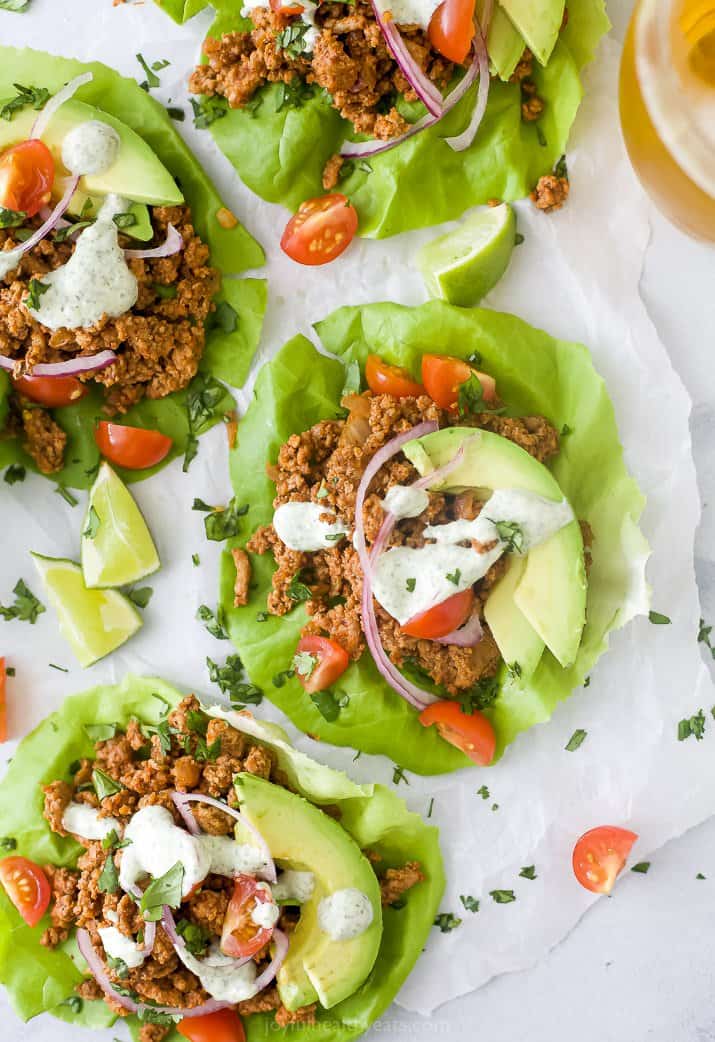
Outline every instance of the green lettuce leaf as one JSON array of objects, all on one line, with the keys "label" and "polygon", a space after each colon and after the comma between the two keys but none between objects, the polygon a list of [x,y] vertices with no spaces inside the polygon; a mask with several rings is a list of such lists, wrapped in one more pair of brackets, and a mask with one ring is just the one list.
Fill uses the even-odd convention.
[{"label": "green lettuce leaf", "polygon": [[[500,395],[514,415],[541,414],[567,433],[551,469],[580,520],[588,521],[594,534],[587,604],[587,621],[577,659],[571,668],[564,670],[547,650],[530,680],[510,678],[494,705],[486,711],[497,733],[497,758],[519,733],[549,718],[557,705],[580,686],[607,645],[609,631],[624,624],[636,612],[634,586],[641,588],[647,545],[637,526],[645,500],[625,467],[612,402],[585,346],[555,339],[511,315],[480,309],[461,309],[437,301],[413,308],[387,303],[340,309],[316,326],[325,348],[341,358],[344,364],[319,353],[303,336],[290,341],[258,376],[255,398],[241,424],[239,442],[231,457],[232,482],[239,501],[250,503],[243,534],[234,545],[244,545],[251,531],[272,520],[274,487],[264,470],[287,437],[337,413],[347,366],[356,361],[362,369],[368,353],[374,352],[390,363],[407,367],[417,379],[426,344],[431,352],[466,357],[477,350],[483,357],[483,368],[496,378]],[[228,551],[222,562],[221,598],[231,636],[253,681],[301,730],[331,743],[387,756],[398,764],[423,775],[448,771],[467,765],[466,758],[417,721],[417,713],[384,682],[367,652],[340,677],[339,690],[351,699],[333,722],[325,720],[296,679],[275,676],[289,667],[301,630],[308,618],[303,604],[282,618],[264,615],[274,566],[271,555],[252,556],[253,584],[249,605],[233,608],[232,588],[235,571]]]},{"label": "green lettuce leaf", "polygon": [[[223,273],[223,285],[217,300],[229,302],[238,315],[236,330],[228,334],[215,324],[209,330],[201,370],[234,386],[243,385],[258,343],[266,299],[265,280],[235,278],[240,272],[263,265],[265,258],[260,246],[241,225],[225,230],[214,217],[223,204],[221,198],[196,158],[184,142],[166,110],[134,81],[99,63],[86,64],[37,51],[4,47],[0,48],[0,99],[15,94],[14,83],[42,86],[53,92],[82,72],[92,70],[94,79],[79,91],[77,97],[123,120],[145,139],[180,184],[187,201],[191,206],[195,227],[210,248],[212,263]],[[95,417],[100,415],[101,394],[96,390],[75,406],[54,411],[55,418],[70,436],[63,470],[51,478],[63,486],[85,488],[90,486],[98,456],[92,433]],[[185,451],[189,430],[185,406],[187,389],[156,401],[144,400],[127,412],[121,422],[140,427],[153,427],[169,435],[174,442],[172,451],[163,463],[150,470],[123,474],[126,481],[138,481],[151,474]],[[22,448],[21,439],[0,440],[0,467],[19,461],[32,470],[37,468]],[[224,412],[233,407],[231,397],[226,392],[203,429],[220,420]],[[5,422],[9,382],[5,374],[0,381],[0,429]]]},{"label": "green lettuce leaf", "polygon": [[[492,81],[487,111],[474,144],[464,153],[455,153],[442,139],[460,132],[469,120],[476,88],[437,126],[427,130],[389,151],[353,166],[339,186],[357,208],[362,236],[379,238],[457,218],[468,208],[495,198],[513,200],[525,197],[542,174],[549,172],[566,149],[569,135],[582,95],[580,69],[593,55],[597,42],[610,26],[602,0],[576,0],[568,5],[569,21],[546,68],[535,66],[533,79],[547,106],[538,124],[527,124],[521,120],[521,95],[519,85]],[[328,97],[316,88],[300,107],[280,106],[281,88],[274,84],[260,92],[260,103],[255,110],[230,110],[211,124],[211,133],[244,182],[262,198],[295,209],[305,199],[322,193],[321,177],[324,164],[340,147],[352,127],[332,108]],[[239,15],[240,5],[222,0],[208,36],[217,37],[226,32],[250,28],[251,23]],[[401,106],[407,118],[415,119],[425,111],[421,106]]]},{"label": "green lettuce leaf", "polygon": [[162,8],[173,20],[180,24],[187,21],[208,5],[208,0],[155,0],[158,6]]},{"label": "green lettuce leaf", "polygon": [[[284,732],[275,725],[253,720],[253,736],[275,749],[298,791],[308,798],[339,805],[342,824],[361,846],[378,852],[387,868],[418,860],[427,879],[409,892],[404,908],[384,910],[384,933],[377,963],[358,993],[318,1017],[316,1027],[290,1026],[290,1037],[315,1042],[345,1042],[362,1034],[393,1000],[425,944],[444,889],[444,876],[436,829],[409,811],[394,793],[380,786],[357,786],[343,773],[319,764],[290,747]],[[178,704],[183,693],[160,679],[128,676],[118,685],[102,685],[70,698],[21,742],[0,788],[0,820],[3,834],[17,840],[17,853],[42,864],[74,865],[83,848],[73,840],[52,835],[43,817],[41,786],[56,778],[70,779],[68,768],[73,760],[93,755],[93,744],[83,729],[86,724],[117,723],[124,727],[132,715],[156,725],[167,707]],[[0,977],[18,1014],[25,1020],[46,1011],[79,1026],[107,1027],[116,1019],[104,1002],[84,1002],[78,1014],[67,1003],[83,976],[72,957],[82,966],[73,943],[51,951],[38,943],[45,924],[32,929],[26,926],[0,887]],[[281,1037],[271,1013],[246,1019],[248,1042]],[[139,1023],[131,1017],[129,1023],[134,1039],[138,1038]],[[169,1042],[181,1042],[178,1033],[172,1031]],[[247,729],[251,722],[239,719]]]}]

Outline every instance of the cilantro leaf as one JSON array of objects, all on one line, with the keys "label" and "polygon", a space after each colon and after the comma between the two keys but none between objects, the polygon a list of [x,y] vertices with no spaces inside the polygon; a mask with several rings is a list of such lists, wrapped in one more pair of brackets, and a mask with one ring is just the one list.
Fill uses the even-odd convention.
[{"label": "cilantro leaf", "polygon": [[17,112],[29,107],[38,111],[44,107],[50,96],[48,89],[31,86],[26,87],[17,83],[13,83],[17,94],[5,103],[0,111],[0,118],[10,121]]},{"label": "cilantro leaf", "polygon": [[492,522],[501,541],[506,543],[506,551],[510,553],[521,553],[524,548],[524,534],[522,528],[517,522],[501,520]]},{"label": "cilantro leaf", "polygon": [[14,619],[21,621],[28,621],[33,625],[37,620],[38,616],[46,610],[45,606],[37,599],[23,580],[19,579],[13,590],[15,601],[11,606],[5,607],[0,604],[0,616],[7,621]]},{"label": "cilantro leaf", "polygon": [[196,617],[202,622],[209,633],[217,639],[224,640],[228,640],[228,634],[225,628],[224,615],[222,607],[218,606],[215,614],[207,605],[204,604],[199,606]]},{"label": "cilantro leaf", "polygon": [[530,880],[535,880],[537,877],[534,864],[529,866],[522,867],[519,873],[519,876]]},{"label": "cilantro leaf", "polygon": [[649,620],[652,624],[659,625],[666,625],[671,624],[671,619],[667,616],[658,612],[651,610],[648,615]]},{"label": "cilantro leaf", "polygon": [[189,99],[193,112],[193,118],[194,126],[198,129],[207,129],[213,122],[227,115],[228,109],[228,101],[222,96],[218,95],[214,95],[199,101],[192,97]]},{"label": "cilantro leaf", "polygon": [[490,895],[496,904],[506,904],[516,901],[516,897],[513,890],[496,889],[489,892]]},{"label": "cilantro leaf", "polygon": [[92,772],[92,782],[97,798],[101,801],[107,797],[118,793],[122,790],[122,786],[109,775],[96,767]]},{"label": "cilantro leaf", "polygon": [[173,909],[178,908],[181,902],[184,867],[182,863],[178,862],[163,875],[153,880],[145,890],[140,903],[140,909],[145,920],[150,922],[160,920],[162,912],[162,906],[167,905]]},{"label": "cilantro leaf", "polygon": [[118,874],[113,854],[110,851],[107,855],[102,869],[98,879],[98,888],[101,893],[114,894],[119,890],[119,881]]},{"label": "cilantro leaf", "polygon": [[473,913],[478,913],[480,904],[479,900],[470,895],[460,895],[460,901],[465,909]]},{"label": "cilantro leaf", "polygon": [[243,666],[240,658],[236,653],[228,656],[224,665],[220,666],[207,656],[206,663],[208,668],[210,681],[218,685],[222,693],[227,694],[233,705],[241,705],[250,704],[257,705],[261,703],[263,698],[263,693],[261,689],[250,683],[245,681]]},{"label": "cilantro leaf", "polygon": [[40,306],[41,297],[50,289],[49,285],[40,281],[36,278],[32,278],[28,285],[28,294],[24,301],[25,304],[28,309],[37,310]]},{"label": "cilantro leaf", "polygon": [[703,740],[706,722],[702,708],[694,716],[680,720],[678,724],[677,736],[679,741],[683,741],[692,736],[698,741]]},{"label": "cilantro leaf", "polygon": [[450,932],[458,927],[462,924],[462,919],[456,916],[452,913],[439,913],[434,920],[433,925],[438,927],[442,933],[446,933]]},{"label": "cilantro leaf", "polygon": [[565,748],[565,750],[571,752],[575,751],[580,747],[587,736],[587,731],[580,729],[574,731]]},{"label": "cilantro leaf", "polygon": [[337,697],[331,690],[327,689],[326,690],[310,693],[310,697],[312,702],[327,722],[334,722],[338,717],[342,708],[348,705],[350,700],[347,694]]},{"label": "cilantro leaf", "polygon": [[237,535],[240,530],[240,519],[247,514],[249,507],[247,503],[239,507],[235,495],[229,502],[226,508],[215,510],[204,518],[204,522],[206,538],[211,541],[221,541]]}]

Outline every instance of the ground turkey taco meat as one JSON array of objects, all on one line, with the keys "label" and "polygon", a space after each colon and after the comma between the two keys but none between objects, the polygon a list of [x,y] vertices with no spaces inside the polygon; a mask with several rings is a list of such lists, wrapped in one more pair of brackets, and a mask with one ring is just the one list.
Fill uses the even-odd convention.
[{"label": "ground turkey taco meat", "polygon": [[[138,814],[149,807],[169,816],[169,825],[185,831],[187,826],[171,796],[176,793],[200,793],[232,806],[238,806],[232,782],[238,772],[248,772],[290,790],[271,750],[220,719],[207,717],[195,696],[188,696],[157,726],[146,727],[133,718],[124,731],[96,744],[96,759],[82,759],[75,765],[72,783],[58,779],[44,787],[44,815],[53,832],[61,836],[72,835],[86,848],[74,868],[44,867],[52,889],[51,923],[41,940],[50,949],[65,941],[75,929],[85,929],[113,987],[137,1002],[180,1010],[199,1007],[210,999],[199,978],[184,965],[160,921],[150,956],[117,958],[110,951],[125,948],[132,956],[137,954],[148,926],[135,899],[122,889],[124,859],[132,856],[132,844],[120,839],[129,834]],[[233,875],[209,871],[187,894],[173,913],[178,932],[194,957],[222,958],[219,949],[235,884]],[[273,1010],[277,1026],[315,1022],[315,1004],[289,1012],[283,1005],[273,981],[253,997],[233,1004],[242,1017]],[[381,885],[382,904],[391,904],[424,878],[417,862],[381,871],[380,858],[370,857]],[[234,819],[214,804],[189,803],[190,812],[203,835],[228,840],[234,848]],[[87,1000],[104,998],[115,1013],[126,1017],[127,1011],[104,993],[94,977],[89,977],[78,987],[78,995]],[[277,907],[277,925],[289,936],[299,919],[299,907],[290,903]],[[171,1027],[147,1022],[140,1029],[140,1042],[161,1042]],[[271,960],[268,943],[252,956],[259,974]],[[139,880],[139,890],[145,890],[149,880]]]},{"label": "ground turkey taco meat", "polygon": [[[60,362],[110,349],[118,353],[117,361],[106,368],[79,377],[85,381],[95,380],[106,388],[104,411],[109,415],[122,414],[142,398],[158,399],[187,386],[196,373],[205,347],[205,321],[214,309],[213,298],[219,289],[220,275],[209,263],[209,249],[195,231],[187,205],[168,208],[154,207],[151,212],[155,243],[164,242],[170,223],[180,232],[184,248],[170,257],[128,260],[128,265],[138,284],[138,299],[130,311],[112,319],[106,316],[89,328],[49,330],[30,314],[27,305],[32,281],[66,264],[76,248],[71,238],[45,239],[23,256],[16,268],[0,279],[0,353],[17,361],[15,375],[20,376],[40,363]],[[13,427],[24,429],[25,447],[44,474],[61,470],[67,437],[45,409],[15,394]],[[18,245],[13,229],[0,230],[0,250],[7,251]],[[122,235],[119,242],[124,248],[137,249],[140,244]],[[37,228],[42,219],[36,218],[30,225]]]},{"label": "ground turkey taco meat", "polygon": [[[424,421],[482,428],[513,441],[542,463],[559,451],[559,433],[540,415],[515,418],[501,415],[499,410],[458,416],[438,407],[429,396],[399,397],[368,392],[342,399],[347,418],[322,421],[307,431],[292,435],[279,451],[277,463],[267,469],[276,486],[275,509],[292,502],[311,502],[324,509],[319,520],[344,524],[347,534],[328,549],[306,552],[289,548],[272,525],[260,528],[247,544],[247,550],[259,554],[272,553],[277,565],[267,603],[268,612],[277,615],[287,614],[302,600],[310,617],[303,634],[324,635],[341,646],[352,661],[359,659],[366,647],[361,608],[363,575],[358,555],[350,536],[354,528],[356,492],[363,472],[375,453],[391,439]],[[506,571],[507,557],[502,555],[474,586],[474,608],[481,620],[484,635],[474,647],[462,647],[407,635],[399,623],[375,599],[375,610],[381,643],[390,660],[400,669],[416,669],[454,698],[469,697],[474,708],[483,708],[496,698],[497,686],[492,683],[502,659],[482,612],[490,590]],[[425,547],[425,527],[477,517],[483,506],[470,491],[455,495],[429,493],[427,507],[417,516],[397,521],[388,547]],[[375,539],[384,518],[383,499],[391,487],[411,485],[420,475],[401,452],[384,465],[370,485],[364,504],[363,517],[368,547]]]}]

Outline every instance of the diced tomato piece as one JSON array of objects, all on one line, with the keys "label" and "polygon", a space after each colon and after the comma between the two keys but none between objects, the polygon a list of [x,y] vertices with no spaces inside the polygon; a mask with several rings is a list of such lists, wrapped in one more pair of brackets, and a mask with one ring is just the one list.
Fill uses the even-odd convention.
[{"label": "diced tomato piece", "polygon": [[20,856],[12,856],[0,860],[0,881],[10,899],[28,926],[35,926],[40,920],[49,906],[51,894],[49,882],[41,867],[28,859]]},{"label": "diced tomato piece", "polygon": [[412,379],[408,371],[401,367],[384,362],[377,355],[371,354],[367,359],[365,370],[366,380],[371,391],[375,394],[387,394],[397,398],[408,397],[418,397],[425,394],[425,389],[421,384]]},{"label": "diced tomato piece", "polygon": [[312,266],[326,264],[337,258],[350,244],[356,233],[358,225],[357,212],[345,195],[334,193],[304,201],[287,224],[281,239],[281,247],[290,258],[299,263]]},{"label": "diced tomato piece", "polygon": [[178,1033],[192,1042],[245,1042],[246,1038],[245,1031],[241,1019],[234,1009],[221,1009],[216,1012],[196,1017],[182,1019],[177,1026]]},{"label": "diced tomato piece", "polygon": [[475,33],[474,17],[475,11],[475,0],[444,0],[434,12],[430,21],[428,33],[430,42],[437,51],[449,60],[460,64],[465,61],[470,50]]},{"label": "diced tomato piece", "polygon": [[453,409],[457,406],[460,387],[474,375],[480,380],[485,401],[490,403],[496,401],[496,383],[492,377],[475,369],[463,360],[449,356],[426,354],[422,360],[422,379],[428,395],[443,409]]},{"label": "diced tomato piece", "polygon": [[293,17],[302,14],[304,8],[302,4],[298,3],[282,3],[281,0],[270,0],[270,7],[273,12],[288,17]]},{"label": "diced tomato piece", "polygon": [[442,738],[459,749],[478,765],[487,766],[492,762],[496,748],[496,736],[490,721],[481,713],[476,710],[470,714],[463,711],[457,702],[450,700],[445,700],[431,704],[419,714],[419,721],[424,727],[435,725]]},{"label": "diced tomato piece", "polygon": [[349,657],[343,646],[328,638],[317,635],[306,635],[301,637],[296,649],[296,656],[304,654],[311,657],[310,668],[302,672],[297,668],[297,676],[304,689],[309,693],[321,691],[331,686],[347,670],[349,663]]},{"label": "diced tomato piece", "polygon": [[29,217],[33,217],[50,201],[55,172],[54,161],[51,153],[45,144],[36,138],[19,143],[0,154],[0,206],[13,211],[25,213]]},{"label": "diced tomato piece", "polygon": [[12,385],[17,392],[31,400],[50,408],[55,408],[71,405],[82,399],[89,391],[88,386],[73,376],[39,377],[27,375],[12,379]]},{"label": "diced tomato piece", "polygon": [[227,911],[223,926],[220,947],[225,954],[237,958],[251,957],[262,949],[271,939],[274,927],[262,926],[254,920],[253,914],[257,907],[263,904],[274,904],[272,894],[266,886],[258,883],[252,876],[240,875],[235,878],[234,889]]},{"label": "diced tomato piece", "polygon": [[581,885],[590,891],[601,894],[610,894],[617,877],[622,870],[633,845],[638,838],[637,834],[629,830],[616,826],[600,826],[587,831],[577,842],[574,847],[572,861],[574,874]]},{"label": "diced tomato piece", "polygon": [[158,431],[131,427],[100,420],[95,430],[95,440],[103,457],[118,466],[134,470],[154,466],[166,457],[173,443],[171,438]]},{"label": "diced tomato piece", "polygon": [[472,611],[474,600],[474,593],[472,587],[457,593],[430,609],[415,616],[401,627],[402,632],[414,637],[432,640],[446,636],[464,624]]}]

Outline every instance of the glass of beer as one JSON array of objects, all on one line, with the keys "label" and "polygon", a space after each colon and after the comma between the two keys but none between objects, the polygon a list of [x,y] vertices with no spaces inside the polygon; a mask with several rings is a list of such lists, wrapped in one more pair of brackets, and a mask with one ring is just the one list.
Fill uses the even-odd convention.
[{"label": "glass of beer", "polygon": [[632,164],[645,189],[665,216],[687,233],[698,238],[715,242],[715,0],[639,0],[633,13],[624,48],[620,77],[620,111],[623,134]]}]

